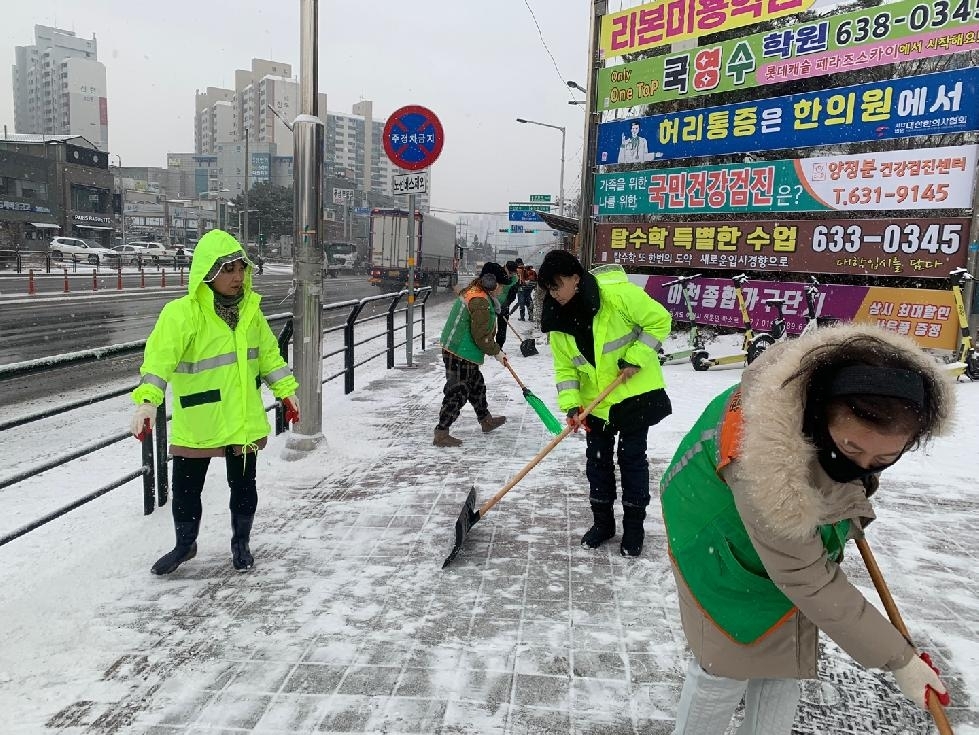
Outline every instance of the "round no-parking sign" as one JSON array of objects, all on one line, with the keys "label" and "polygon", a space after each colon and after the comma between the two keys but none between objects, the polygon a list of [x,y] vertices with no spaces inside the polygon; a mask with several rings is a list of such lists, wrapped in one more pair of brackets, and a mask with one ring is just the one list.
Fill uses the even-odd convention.
[{"label": "round no-parking sign", "polygon": [[444,140],[443,128],[437,116],[429,109],[416,105],[409,105],[396,110],[387,120],[384,130],[384,149],[391,162],[400,168],[412,171],[430,167],[440,155]]}]

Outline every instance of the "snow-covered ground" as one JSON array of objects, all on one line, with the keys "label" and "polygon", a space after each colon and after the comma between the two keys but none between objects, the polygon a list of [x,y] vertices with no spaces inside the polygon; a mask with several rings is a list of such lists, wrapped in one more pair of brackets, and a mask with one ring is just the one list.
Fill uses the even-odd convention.
[{"label": "snow-covered ground", "polygon": [[[153,577],[148,567],[173,544],[169,506],[143,517],[140,482],[133,482],[0,549],[0,730],[4,733],[223,733],[348,732],[379,733],[669,733],[686,658],[660,519],[654,497],[643,557],[622,560],[614,542],[595,552],[579,548],[578,540],[588,524],[583,439],[573,435],[560,444],[474,528],[457,560],[444,571],[440,566],[452,545],[454,522],[471,485],[483,502],[529,461],[550,439],[510,376],[491,360],[485,368],[491,411],[509,416],[504,428],[484,436],[468,408],[452,431],[466,443],[453,451],[430,446],[444,376],[435,343],[445,306],[429,309],[429,347],[412,368],[385,369],[380,359],[357,370],[357,392],[345,397],[337,380],[324,387],[324,443],[300,462],[283,460],[284,438],[274,438],[258,462],[260,503],[251,546],[258,562],[250,574],[230,570],[227,492],[220,461],[210,468],[198,557],[167,578]],[[956,386],[960,410],[956,432],[905,458],[885,474],[869,539],[912,634],[921,647],[932,652],[952,690],[954,732],[979,734],[979,600],[979,501],[975,493],[976,438],[971,423],[979,411],[979,383]],[[930,733],[929,718],[898,695],[890,675],[864,671],[828,642],[820,682],[806,682],[796,733]],[[138,446],[128,440],[81,461],[0,491],[0,535],[140,465]],[[131,405],[123,398],[3,434],[3,478],[73,445],[126,430]],[[650,462],[657,479],[683,434],[709,399],[740,378],[737,368],[699,373],[682,363],[665,367],[674,415],[650,431]],[[533,392],[553,405],[553,382],[548,346],[539,338],[540,357],[522,358],[512,334],[507,345],[516,371]],[[872,601],[877,597],[855,550],[844,566]]]}]

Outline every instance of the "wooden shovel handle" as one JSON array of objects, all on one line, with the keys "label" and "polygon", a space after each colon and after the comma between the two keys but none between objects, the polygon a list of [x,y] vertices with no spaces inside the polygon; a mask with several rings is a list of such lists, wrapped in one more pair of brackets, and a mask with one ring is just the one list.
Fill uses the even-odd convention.
[{"label": "wooden shovel handle", "polygon": [[[525,476],[572,431],[572,426],[567,426],[562,432],[555,437],[499,491],[485,502],[478,511],[481,518],[497,503]],[[621,374],[590,403],[578,414],[579,420],[583,420],[591,411],[625,380],[625,376]]]},{"label": "wooden shovel handle", "polygon": [[[879,567],[866,539],[862,538],[856,541],[857,546],[884,607],[891,622],[910,644],[914,646],[907,628],[885,581]],[[953,731],[941,703],[936,696],[927,697],[928,709],[932,715],[940,735],[954,735]]]},{"label": "wooden shovel handle", "polygon": [[519,339],[523,342],[525,340],[519,332],[514,328],[509,320],[505,316],[502,317],[507,325],[515,335]]}]

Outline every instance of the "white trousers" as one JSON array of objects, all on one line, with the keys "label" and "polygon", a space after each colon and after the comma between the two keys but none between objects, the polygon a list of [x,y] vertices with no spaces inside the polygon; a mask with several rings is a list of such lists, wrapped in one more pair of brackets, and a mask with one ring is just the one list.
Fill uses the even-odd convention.
[{"label": "white trousers", "polygon": [[741,700],[745,699],[745,719],[736,731],[736,735],[790,735],[801,693],[798,681],[793,679],[752,679],[744,681],[714,676],[704,671],[696,660],[690,660],[678,707],[674,735],[724,735]]}]

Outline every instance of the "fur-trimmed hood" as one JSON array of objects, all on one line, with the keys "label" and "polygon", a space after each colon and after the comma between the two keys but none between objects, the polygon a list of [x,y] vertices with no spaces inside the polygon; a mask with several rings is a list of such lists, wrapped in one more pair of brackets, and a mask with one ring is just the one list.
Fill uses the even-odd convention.
[{"label": "fur-trimmed hood", "polygon": [[869,325],[848,324],[820,329],[806,336],[773,346],[745,371],[742,382],[743,432],[736,470],[749,502],[763,523],[774,532],[787,538],[802,539],[809,537],[819,525],[835,521],[841,497],[863,497],[854,495],[849,486],[831,481],[818,463],[816,446],[802,433],[806,379],[800,379],[783,388],[783,383],[800,369],[804,357],[815,348],[858,336],[873,336],[908,354],[909,359],[922,373],[931,374],[938,389],[936,397],[939,425],[932,435],[944,433],[950,424],[953,402],[951,378],[936,360],[922,351],[912,339]]}]

